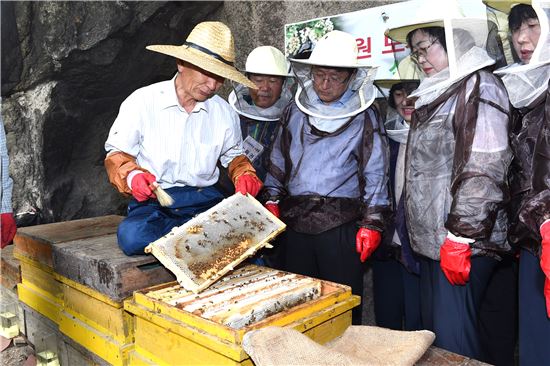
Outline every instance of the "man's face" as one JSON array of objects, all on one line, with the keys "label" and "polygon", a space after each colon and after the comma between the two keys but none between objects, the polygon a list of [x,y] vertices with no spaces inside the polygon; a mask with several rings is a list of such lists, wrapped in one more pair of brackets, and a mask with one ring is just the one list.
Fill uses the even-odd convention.
[{"label": "man's face", "polygon": [[177,66],[180,73],[181,81],[181,88],[184,94],[198,102],[203,102],[212,96],[220,89],[223,84],[225,79],[222,77],[209,72],[187,62],[178,62]]},{"label": "man's face", "polygon": [[522,62],[523,64],[528,64],[537,45],[541,32],[540,24],[537,18],[530,18],[522,22],[519,28],[512,31],[512,41],[514,49]]},{"label": "man's face", "polygon": [[313,66],[311,72],[311,76],[313,83],[313,88],[323,103],[329,103],[339,100],[346,90],[352,75],[351,71],[344,69]]},{"label": "man's face", "polygon": [[283,77],[277,76],[258,74],[251,74],[249,78],[252,82],[256,84],[258,88],[257,90],[249,88],[250,95],[255,105],[261,108],[268,108],[275,104],[281,95],[284,79]]}]

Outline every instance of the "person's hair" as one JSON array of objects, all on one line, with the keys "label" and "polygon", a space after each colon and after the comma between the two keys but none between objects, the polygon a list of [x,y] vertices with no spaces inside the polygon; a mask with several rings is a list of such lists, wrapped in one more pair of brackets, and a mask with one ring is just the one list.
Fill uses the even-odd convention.
[{"label": "person's hair", "polygon": [[433,27],[418,28],[408,33],[406,39],[408,47],[412,50],[412,37],[414,33],[418,31],[422,31],[427,34],[431,37],[435,38],[442,46],[447,53],[444,28],[437,26],[431,26]]},{"label": "person's hair", "polygon": [[531,5],[523,4],[518,4],[512,8],[509,14],[508,19],[509,28],[511,32],[517,31],[521,27],[522,23],[530,19],[539,19],[535,11]]},{"label": "person's hair", "polygon": [[407,82],[402,82],[394,84],[391,88],[389,93],[388,104],[391,108],[396,109],[396,105],[394,99],[394,93],[397,91],[402,90],[406,92],[408,96],[409,95],[415,90],[417,89],[419,85],[419,81],[405,81]]}]

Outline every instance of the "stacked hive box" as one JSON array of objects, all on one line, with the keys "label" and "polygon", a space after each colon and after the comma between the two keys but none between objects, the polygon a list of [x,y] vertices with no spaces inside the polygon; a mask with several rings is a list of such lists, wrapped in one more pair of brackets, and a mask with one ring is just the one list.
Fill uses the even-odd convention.
[{"label": "stacked hive box", "polygon": [[17,292],[17,284],[21,282],[20,265],[18,260],[14,258],[13,253],[14,246],[10,245],[0,250],[0,297],[1,301],[0,316],[0,334],[7,338],[10,338],[19,334],[18,332],[25,333],[24,318],[24,312],[18,301]]},{"label": "stacked hive box", "polygon": [[22,282],[19,286],[19,299],[30,309],[46,319],[44,323],[54,327],[62,363],[64,357],[68,365],[79,354],[84,356],[88,364],[104,364],[123,365],[127,363],[127,353],[133,344],[133,333],[132,316],[123,309],[122,301],[134,290],[175,279],[151,256],[126,257],[118,247],[115,233],[122,216],[106,216],[97,218],[43,225],[20,229],[16,238],[16,257],[21,260]]},{"label": "stacked hive box", "polygon": [[[245,288],[250,286],[261,287],[265,279],[255,281],[245,272],[255,272],[258,267],[248,266],[242,269],[242,286],[238,285],[215,290],[215,295],[203,295],[212,297],[212,307],[217,308],[216,315],[207,319],[205,314],[212,313],[208,307],[186,312],[182,301],[186,301],[188,306],[195,307],[185,299],[196,297],[197,301],[202,301],[203,294],[195,295],[185,292],[176,282],[156,286],[136,292],[131,300],[126,300],[124,305],[127,310],[135,315],[135,348],[130,354],[130,364],[149,365],[252,365],[252,361],[242,348],[241,344],[244,334],[250,330],[267,326],[289,326],[301,331],[320,343],[328,341],[342,334],[351,323],[351,309],[359,304],[359,297],[352,295],[349,287],[324,281],[314,280],[320,283],[320,295],[312,300],[306,296],[301,304],[287,308],[261,320],[237,327],[230,325],[238,300],[247,303],[242,309],[261,311],[267,300],[282,302],[285,294],[273,296],[273,284],[268,284],[265,288],[255,289],[254,301],[251,301]],[[288,276],[283,272],[271,270],[284,281],[288,281]],[[298,282],[308,278],[299,276],[289,281]],[[219,305],[223,298],[227,301],[225,305]],[[243,311],[244,319],[250,314]],[[288,287],[292,287],[292,283],[286,282]]]}]

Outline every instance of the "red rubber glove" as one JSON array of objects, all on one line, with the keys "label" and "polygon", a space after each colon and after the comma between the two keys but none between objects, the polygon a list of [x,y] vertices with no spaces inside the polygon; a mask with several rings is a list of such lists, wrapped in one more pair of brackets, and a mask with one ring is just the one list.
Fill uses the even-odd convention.
[{"label": "red rubber glove", "polygon": [[[471,267],[471,249],[469,243],[475,242],[472,239],[460,238],[449,233],[440,249],[440,255],[441,259],[440,266],[448,281],[453,285],[465,285],[469,280],[469,275]],[[463,241],[465,242],[459,242],[458,240]]]},{"label": "red rubber glove", "polygon": [[14,217],[12,213],[2,213],[0,216],[1,235],[0,248],[4,248],[6,246],[11,243],[16,233],[16,223]]},{"label": "red rubber glove", "polygon": [[362,227],[358,231],[356,235],[356,249],[357,253],[360,253],[360,258],[361,262],[365,262],[366,259],[376,250],[379,245],[381,241],[381,233],[378,231]]},{"label": "red rubber glove", "polygon": [[152,174],[144,172],[135,175],[131,180],[131,184],[132,194],[138,202],[142,202],[147,200],[151,198],[157,198],[152,189],[155,186],[152,184],[156,183],[156,177]]},{"label": "red rubber glove", "polygon": [[279,207],[277,202],[271,201],[267,201],[264,206],[265,206],[267,210],[271,212],[272,214],[278,218],[280,218],[280,212]]},{"label": "red rubber glove", "polygon": [[540,262],[541,268],[546,277],[544,287],[544,294],[546,301],[547,316],[550,318],[550,220],[546,220],[540,227],[540,231],[542,238],[541,246],[542,250]]},{"label": "red rubber glove", "polygon": [[263,184],[254,174],[244,173],[243,175],[239,176],[236,180],[235,186],[236,192],[240,192],[244,195],[249,194],[255,197],[259,192],[263,186]]}]

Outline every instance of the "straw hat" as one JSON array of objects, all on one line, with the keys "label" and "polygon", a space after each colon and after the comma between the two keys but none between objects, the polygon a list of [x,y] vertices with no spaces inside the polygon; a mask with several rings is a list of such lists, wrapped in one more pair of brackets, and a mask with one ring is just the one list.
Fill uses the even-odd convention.
[{"label": "straw hat", "polygon": [[290,59],[292,62],[309,65],[345,68],[352,68],[373,67],[373,65],[360,64],[357,62],[358,50],[357,44],[355,39],[351,34],[341,31],[335,30],[324,35],[317,43],[308,59]]},{"label": "straw hat", "polygon": [[145,47],[149,50],[172,56],[192,64],[200,68],[224,78],[232,80],[248,87],[256,89],[256,85],[248,79],[234,67],[235,58],[234,43],[233,37],[229,28],[224,24],[220,22],[201,22],[195,26],[182,46],[169,45],[152,45]]},{"label": "straw hat", "polygon": [[531,5],[531,0],[483,0],[483,3],[487,6],[508,14],[515,5],[522,4]]}]

